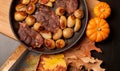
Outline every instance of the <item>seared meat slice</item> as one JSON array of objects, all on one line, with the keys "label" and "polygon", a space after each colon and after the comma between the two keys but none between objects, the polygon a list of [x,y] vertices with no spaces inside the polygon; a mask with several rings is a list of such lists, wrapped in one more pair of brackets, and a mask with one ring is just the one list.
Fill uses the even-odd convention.
[{"label": "seared meat slice", "polygon": [[73,13],[78,7],[78,0],[64,0],[66,3],[66,9],[69,14]]},{"label": "seared meat slice", "polygon": [[66,10],[68,14],[72,14],[78,7],[78,0],[56,0],[55,5],[58,7],[64,7]]},{"label": "seared meat slice", "polygon": [[59,17],[52,11],[47,7],[46,7],[42,5],[40,5],[38,13],[37,11],[35,15],[38,22],[41,22],[45,29],[46,30],[47,30],[54,33],[57,28],[59,28]]},{"label": "seared meat slice", "polygon": [[55,3],[56,8],[57,7],[61,7],[66,8],[66,4],[65,1],[67,0],[63,1],[65,0],[56,0]]},{"label": "seared meat slice", "polygon": [[24,23],[20,23],[20,26],[18,32],[20,39],[27,44],[33,47],[33,48],[40,47],[41,47],[43,43],[43,39],[40,34],[33,30],[34,29],[29,28],[29,26]]}]

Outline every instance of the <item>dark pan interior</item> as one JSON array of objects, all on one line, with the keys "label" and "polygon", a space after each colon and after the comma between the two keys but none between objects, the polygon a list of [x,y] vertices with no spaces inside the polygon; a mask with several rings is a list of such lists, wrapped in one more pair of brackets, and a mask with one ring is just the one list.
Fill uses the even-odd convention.
[{"label": "dark pan interior", "polygon": [[19,26],[18,22],[17,22],[14,20],[15,6],[18,4],[19,0],[13,0],[11,4],[9,15],[10,23],[12,29],[14,34],[19,41],[24,45],[26,46],[24,47],[26,47],[31,51],[38,52],[36,53],[50,54],[59,53],[64,51],[72,47],[77,43],[84,33],[87,23],[88,17],[88,13],[87,6],[85,0],[79,0],[79,7],[82,7],[84,12],[84,16],[82,20],[81,19],[82,25],[82,26],[80,30],[74,34],[72,38],[65,40],[66,42],[67,40],[67,44],[64,48],[60,49],[56,49],[50,50],[45,48],[45,46],[42,50],[41,48],[37,49],[33,49],[26,44],[22,41],[20,39],[18,33]]}]

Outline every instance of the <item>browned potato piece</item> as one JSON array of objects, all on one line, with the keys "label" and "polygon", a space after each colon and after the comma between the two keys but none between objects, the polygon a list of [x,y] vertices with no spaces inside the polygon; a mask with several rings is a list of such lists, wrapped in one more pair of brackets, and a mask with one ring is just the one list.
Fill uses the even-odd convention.
[{"label": "browned potato piece", "polygon": [[55,2],[55,0],[48,0],[51,2]]},{"label": "browned potato piece", "polygon": [[52,33],[48,31],[44,30],[46,31],[40,31],[40,35],[41,34],[43,38],[48,39],[48,38],[52,38]]},{"label": "browned potato piece", "polygon": [[30,26],[34,24],[35,23],[35,19],[32,15],[28,15],[30,16],[26,17],[25,22],[28,23],[26,24]]},{"label": "browned potato piece", "polygon": [[27,4],[31,1],[29,0],[21,0],[19,1],[23,4]]},{"label": "browned potato piece", "polygon": [[45,4],[46,6],[51,7],[53,6],[52,2],[49,1],[49,2]]},{"label": "browned potato piece", "polygon": [[65,9],[62,7],[58,7],[55,12],[56,12],[57,15],[61,16],[65,13]]},{"label": "browned potato piece", "polygon": [[64,38],[71,38],[73,34],[73,29],[71,28],[67,28],[63,30],[63,34]]},{"label": "browned potato piece", "polygon": [[33,3],[31,3],[27,6],[26,11],[29,15],[30,14],[34,13],[35,9],[35,4]]},{"label": "browned potato piece", "polygon": [[50,1],[48,0],[39,0],[39,3],[42,4],[46,4]]},{"label": "browned potato piece", "polygon": [[38,0],[31,0],[31,3],[37,3]]},{"label": "browned potato piece", "polygon": [[16,21],[22,21],[26,18],[27,14],[25,12],[21,11],[17,11],[16,13],[15,11],[14,17]]},{"label": "browned potato piece", "polygon": [[60,19],[60,25],[61,29],[65,29],[66,27],[67,21],[65,16],[61,16]]},{"label": "browned potato piece", "polygon": [[43,29],[43,27],[41,23],[36,22],[33,26],[33,28],[35,31],[39,31]]},{"label": "browned potato piece", "polygon": [[67,27],[73,27],[75,24],[75,19],[74,15],[70,15],[67,20]]},{"label": "browned potato piece", "polygon": [[57,48],[61,48],[65,47],[65,41],[62,39],[58,39],[56,42],[56,46]]},{"label": "browned potato piece", "polygon": [[74,32],[80,31],[79,30],[81,26],[81,20],[80,19],[76,19],[75,27],[74,28]]},{"label": "browned potato piece", "polygon": [[22,4],[18,4],[15,9],[17,10],[15,11],[26,11],[26,5]]},{"label": "browned potato piece", "polygon": [[53,35],[53,39],[56,40],[61,38],[62,36],[62,29],[58,29]]},{"label": "browned potato piece", "polygon": [[55,48],[55,44],[54,40],[50,39],[45,39],[44,42],[45,46],[49,49],[54,49]]},{"label": "browned potato piece", "polygon": [[75,17],[81,19],[84,15],[83,10],[78,9],[78,10],[75,11],[74,14]]}]

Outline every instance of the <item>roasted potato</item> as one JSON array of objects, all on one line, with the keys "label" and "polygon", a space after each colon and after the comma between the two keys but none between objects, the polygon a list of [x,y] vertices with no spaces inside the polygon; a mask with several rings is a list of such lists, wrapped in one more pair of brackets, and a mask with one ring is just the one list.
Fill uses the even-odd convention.
[{"label": "roasted potato", "polygon": [[20,0],[21,4],[29,4],[30,0]]},{"label": "roasted potato", "polygon": [[33,26],[33,28],[34,30],[39,32],[39,31],[43,30],[43,27],[41,23],[36,22]]},{"label": "roasted potato", "polygon": [[57,30],[53,35],[53,39],[56,40],[61,38],[62,36],[62,29],[57,29]]},{"label": "roasted potato", "polygon": [[33,4],[37,3],[38,0],[31,0],[31,3],[35,3]]},{"label": "roasted potato", "polygon": [[75,25],[74,28],[74,32],[80,31],[79,30],[81,26],[81,20],[80,19],[76,19]]},{"label": "roasted potato", "polygon": [[26,12],[22,11],[17,11],[16,13],[15,11],[14,18],[16,21],[23,21],[26,17],[27,16]]},{"label": "roasted potato", "polygon": [[35,9],[36,8],[34,3],[31,3],[27,6],[26,11],[29,15],[30,14],[34,13]]},{"label": "roasted potato", "polygon": [[60,27],[61,29],[65,29],[66,27],[67,21],[65,16],[61,16],[60,19]]},{"label": "roasted potato", "polygon": [[75,15],[70,15],[67,20],[67,27],[73,27],[75,24],[75,19],[77,19],[73,16]]},{"label": "roasted potato", "polygon": [[27,25],[31,26],[32,25],[35,23],[35,17],[32,16],[32,15],[28,15],[30,16],[26,17],[25,21]]},{"label": "roasted potato", "polygon": [[56,42],[56,46],[57,48],[61,48],[65,47],[65,41],[62,39],[58,39]]},{"label": "roasted potato", "polygon": [[74,12],[74,16],[77,18],[81,19],[84,15],[83,10],[78,9]]},{"label": "roasted potato", "polygon": [[65,9],[62,7],[58,7],[55,12],[56,12],[57,15],[61,16],[65,13]]},{"label": "roasted potato", "polygon": [[48,0],[39,0],[39,3],[42,4],[46,4],[50,1]]},{"label": "roasted potato", "polygon": [[52,38],[52,33],[46,30],[42,31],[40,31],[41,36],[46,39],[51,38]]},{"label": "roasted potato", "polygon": [[15,7],[16,11],[26,11],[26,5],[22,4],[19,4]]},{"label": "roasted potato", "polygon": [[66,38],[71,38],[73,34],[73,29],[71,28],[67,28],[63,30],[63,37]]},{"label": "roasted potato", "polygon": [[52,2],[49,1],[49,2],[45,4],[46,6],[51,7],[53,6]]},{"label": "roasted potato", "polygon": [[48,0],[51,2],[55,2],[55,0]]},{"label": "roasted potato", "polygon": [[55,41],[51,39],[47,38],[49,39],[45,39],[44,42],[45,46],[49,49],[54,49],[55,47]]}]

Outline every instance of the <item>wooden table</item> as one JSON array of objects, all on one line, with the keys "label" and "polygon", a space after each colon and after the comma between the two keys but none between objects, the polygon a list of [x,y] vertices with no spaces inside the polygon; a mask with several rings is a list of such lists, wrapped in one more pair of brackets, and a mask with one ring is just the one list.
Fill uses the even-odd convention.
[{"label": "wooden table", "polygon": [[[10,27],[9,20],[9,11],[10,5],[12,0],[0,0],[0,33],[1,33],[7,36],[13,38],[11,39],[17,40],[14,35]],[[19,46],[18,47],[7,60],[2,66],[1,65],[0,71],[8,71],[16,61],[22,54],[23,53],[27,50],[26,49],[24,46],[21,45]],[[88,6],[90,18],[92,18],[94,16],[93,12],[93,8],[95,4],[99,2],[100,1],[94,0],[86,0]]]}]

